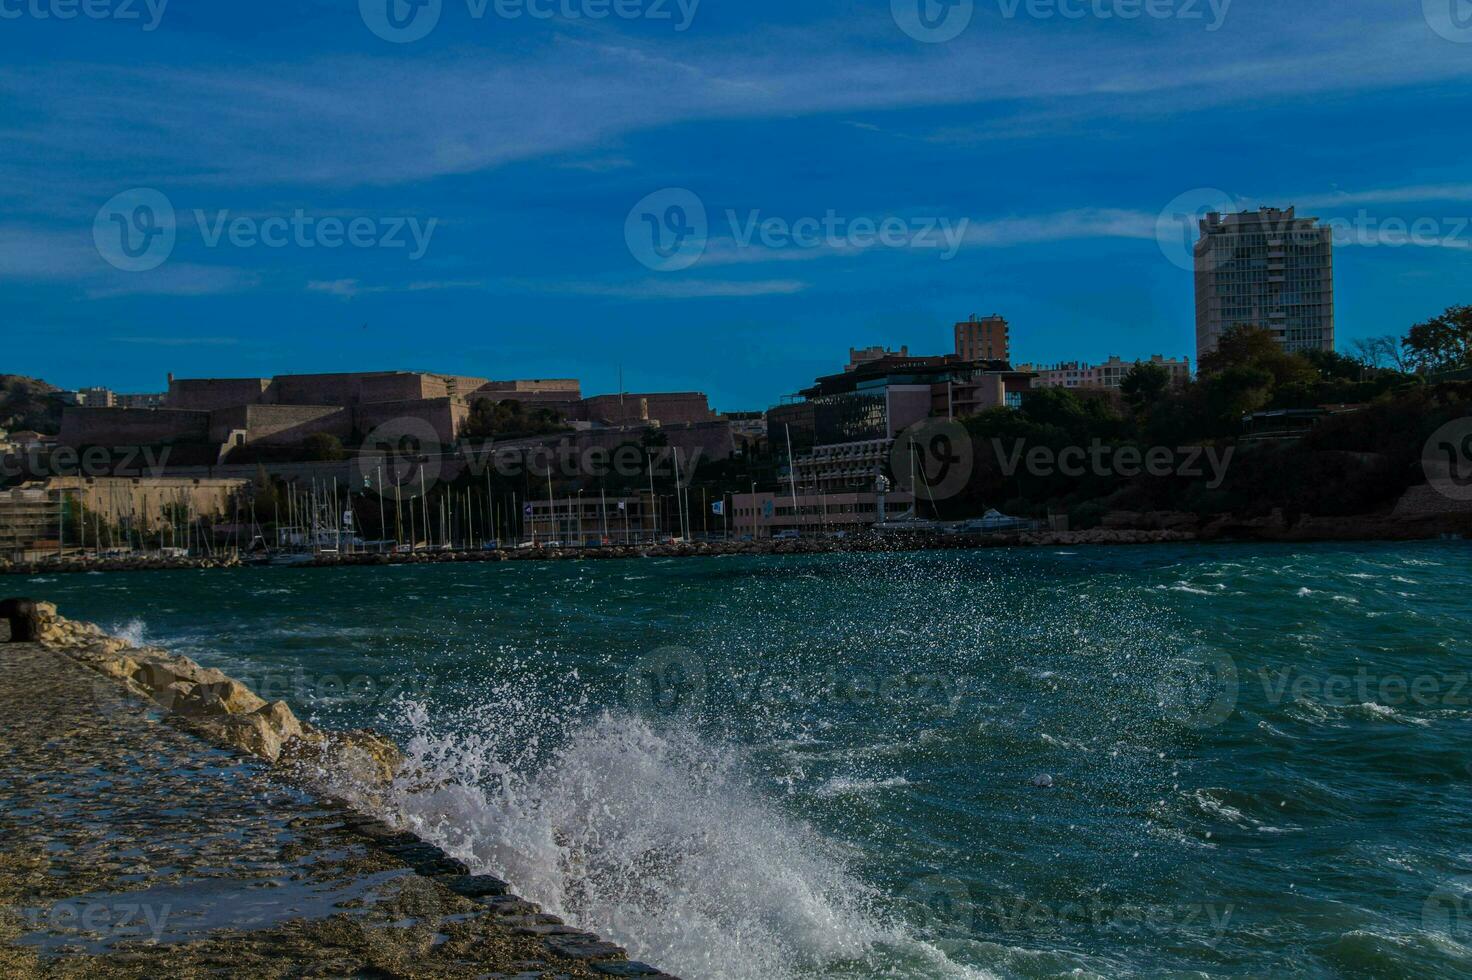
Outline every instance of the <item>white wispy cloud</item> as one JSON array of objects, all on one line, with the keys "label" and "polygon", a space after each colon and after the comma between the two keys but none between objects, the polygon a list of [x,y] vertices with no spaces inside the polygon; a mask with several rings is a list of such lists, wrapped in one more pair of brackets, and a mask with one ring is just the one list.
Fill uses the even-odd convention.
[{"label": "white wispy cloud", "polygon": [[173,347],[208,346],[233,346],[239,343],[238,338],[217,336],[185,337],[143,336],[121,336],[110,338],[110,342],[150,346]]},{"label": "white wispy cloud", "polygon": [[357,296],[362,290],[361,283],[356,279],[340,279],[327,281],[309,281],[306,287],[309,292],[319,292],[347,299]]},{"label": "white wispy cloud", "polygon": [[411,293],[450,290],[481,289],[488,284],[483,280],[431,280],[410,282],[402,285],[382,285],[364,286],[359,279],[345,278],[346,279],[308,281],[306,289],[311,292],[323,293],[345,299],[351,299],[359,295],[404,292]]},{"label": "white wispy cloud", "polygon": [[1472,203],[1472,183],[1454,183],[1448,184],[1414,185],[1357,191],[1339,191],[1328,193],[1310,194],[1286,198],[1291,202],[1306,208],[1333,208],[1377,204],[1422,203]]},{"label": "white wispy cloud", "polygon": [[965,239],[966,244],[973,246],[1002,247],[1012,245],[1096,238],[1155,239],[1158,215],[1124,209],[1098,208],[1073,210],[1043,215],[1014,217],[969,222]]},{"label": "white wispy cloud", "polygon": [[631,299],[660,300],[676,300],[718,298],[747,298],[778,295],[791,295],[805,291],[810,284],[802,281],[790,280],[728,281],[671,277],[658,279],[648,279],[630,283],[578,282],[546,283],[543,288],[589,295]]},{"label": "white wispy cloud", "polygon": [[254,272],[229,267],[207,266],[171,261],[151,271],[134,273],[117,271],[101,276],[86,285],[88,298],[101,299],[140,295],[165,296],[201,296],[237,294],[257,288],[262,282],[260,275]]},{"label": "white wispy cloud", "polygon": [[[228,67],[141,67],[134,64],[54,64],[0,70],[0,98],[31,108],[27,126],[4,133],[9,160],[0,165],[13,196],[48,176],[48,165],[86,158],[114,182],[147,178],[225,184],[385,185],[485,170],[513,161],[586,152],[635,132],[699,121],[799,116],[969,104],[1021,109],[1018,121],[1064,111],[1079,117],[1182,113],[1238,101],[1275,100],[1464,79],[1472,75],[1465,48],[1433,37],[1415,4],[1387,5],[1381,0],[1344,0],[1330,17],[1295,4],[1234,9],[1225,29],[1213,34],[1187,24],[1154,30],[1039,31],[1022,24],[982,20],[957,42],[941,45],[902,44],[884,9],[855,27],[842,20],[754,37],[737,47],[724,38],[613,39],[570,32],[534,49],[442,53],[416,50],[403,57],[324,57],[313,61]],[[566,166],[623,165],[619,157],[587,157]]]}]

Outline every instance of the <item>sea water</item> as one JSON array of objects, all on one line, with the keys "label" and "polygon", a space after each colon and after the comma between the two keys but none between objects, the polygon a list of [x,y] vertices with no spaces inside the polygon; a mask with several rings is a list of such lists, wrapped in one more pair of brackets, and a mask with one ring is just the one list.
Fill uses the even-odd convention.
[{"label": "sea water", "polygon": [[391,814],[547,908],[690,980],[836,977],[1472,976],[1472,549],[1449,543],[1342,546],[1239,545],[140,573],[57,577],[25,586],[77,617],[218,666],[325,726],[375,726],[394,734],[410,756]]}]

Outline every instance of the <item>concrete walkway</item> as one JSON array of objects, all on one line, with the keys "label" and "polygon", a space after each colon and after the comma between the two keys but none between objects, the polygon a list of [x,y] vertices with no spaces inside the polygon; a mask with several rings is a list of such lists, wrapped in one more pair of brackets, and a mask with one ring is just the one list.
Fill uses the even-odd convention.
[{"label": "concrete walkway", "polygon": [[263,763],[208,744],[168,723],[156,705],[132,698],[117,682],[38,644],[0,647],[0,977],[440,977],[522,978],[666,977],[650,967],[627,962],[621,950],[567,926],[512,895],[495,878],[475,877],[438,849],[285,784]]}]

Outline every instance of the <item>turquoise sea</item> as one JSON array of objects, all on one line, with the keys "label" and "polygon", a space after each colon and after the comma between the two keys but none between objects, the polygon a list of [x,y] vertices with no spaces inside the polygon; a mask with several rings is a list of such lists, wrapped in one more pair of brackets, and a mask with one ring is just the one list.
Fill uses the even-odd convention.
[{"label": "turquoise sea", "polygon": [[114,574],[32,578],[22,587],[80,617],[219,666],[325,725],[385,727],[407,746],[414,770],[392,804],[405,820],[538,901],[688,980],[904,977],[1472,977],[1472,551],[1465,542],[1344,546],[1212,546]]}]

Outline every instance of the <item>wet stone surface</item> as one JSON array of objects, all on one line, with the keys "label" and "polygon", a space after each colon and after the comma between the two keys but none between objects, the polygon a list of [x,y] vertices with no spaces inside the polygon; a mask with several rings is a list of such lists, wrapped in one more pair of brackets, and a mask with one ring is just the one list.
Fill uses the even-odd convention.
[{"label": "wet stone surface", "polygon": [[265,762],[214,747],[173,724],[161,710],[53,648],[0,644],[0,921],[0,977],[454,977],[515,978],[664,976],[651,968],[627,962],[620,950],[574,930],[545,936],[526,930],[527,919],[553,924],[534,907],[508,896],[504,881],[464,875],[465,867],[381,824],[311,795],[279,779]]}]

